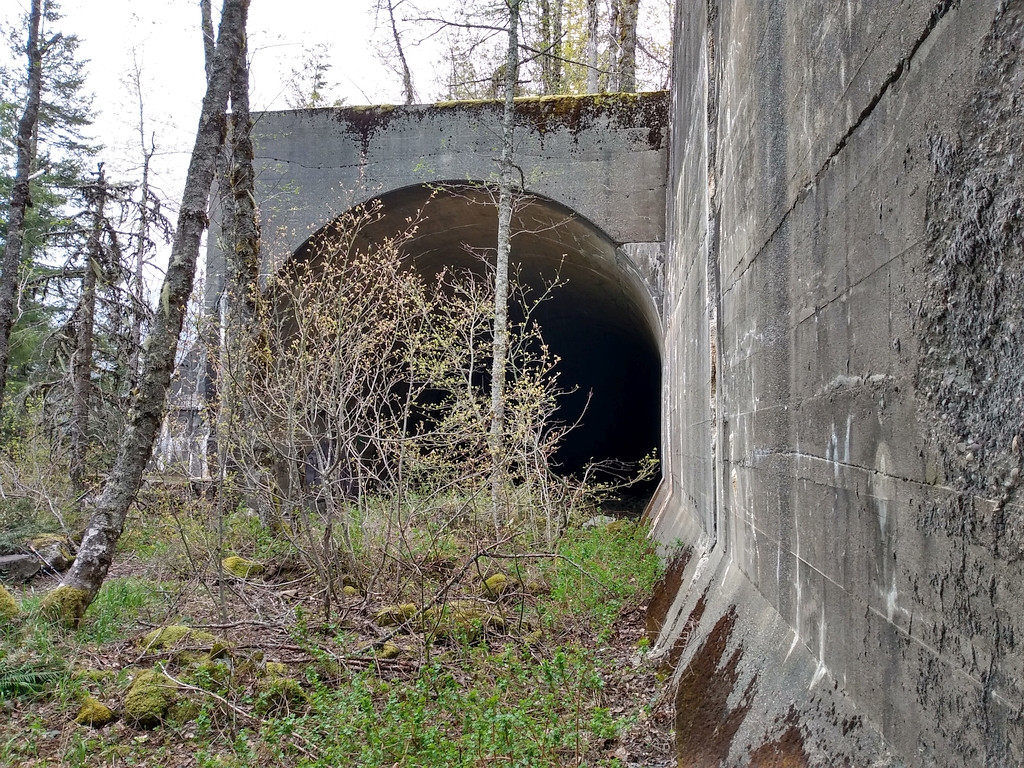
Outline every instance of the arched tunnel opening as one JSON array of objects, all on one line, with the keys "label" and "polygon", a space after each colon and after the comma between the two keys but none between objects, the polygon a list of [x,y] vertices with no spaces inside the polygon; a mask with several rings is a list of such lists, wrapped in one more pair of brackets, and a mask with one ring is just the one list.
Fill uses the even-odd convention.
[{"label": "arched tunnel opening", "polygon": [[[575,474],[591,462],[635,463],[660,449],[660,323],[652,299],[641,278],[612,240],[596,226],[555,201],[533,196],[519,200],[513,215],[510,268],[534,296],[557,278],[558,286],[531,312],[551,352],[558,357],[559,387],[567,391],[559,397],[556,419],[563,423],[579,423],[565,437],[555,457],[556,471]],[[405,252],[420,273],[431,276],[443,269],[482,269],[480,253],[494,257],[498,214],[490,192],[484,186],[460,183],[409,186],[379,197],[382,215],[363,227],[359,235],[365,246],[397,235],[415,221],[415,233],[404,243]],[[636,487],[636,493],[650,493],[660,477],[656,476]],[[306,243],[329,234],[331,224]],[[303,249],[295,257],[303,259]]]}]

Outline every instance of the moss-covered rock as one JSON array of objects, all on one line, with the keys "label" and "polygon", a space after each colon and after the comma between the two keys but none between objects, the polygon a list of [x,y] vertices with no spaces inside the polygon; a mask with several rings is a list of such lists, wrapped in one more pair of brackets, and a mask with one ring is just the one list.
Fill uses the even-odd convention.
[{"label": "moss-covered rock", "polygon": [[377,658],[384,659],[392,659],[398,657],[402,652],[402,648],[392,641],[387,641],[377,650],[376,654]]},{"label": "moss-covered rock", "polygon": [[506,574],[498,572],[485,579],[482,586],[482,595],[489,599],[496,600],[511,590],[515,585],[514,579],[509,578]]},{"label": "moss-covered rock", "polygon": [[116,719],[115,713],[108,707],[95,698],[90,696],[84,700],[74,720],[76,723],[89,726],[96,728],[101,728]]},{"label": "moss-covered rock", "polygon": [[29,549],[38,556],[52,569],[63,572],[70,566],[74,558],[71,542],[66,536],[59,534],[43,534],[32,539],[28,543]]},{"label": "moss-covered rock", "polygon": [[537,597],[550,594],[552,588],[550,582],[542,577],[529,578],[524,582],[522,587],[524,592],[529,595]]},{"label": "moss-covered rock", "polygon": [[391,626],[398,626],[413,618],[416,614],[418,610],[417,605],[410,603],[386,606],[377,611],[374,616],[375,622],[382,627]]},{"label": "moss-covered rock", "polygon": [[216,655],[223,655],[225,644],[212,634],[208,632],[192,628],[185,625],[170,625],[150,631],[140,640],[139,644],[143,649],[153,651],[173,650],[185,647],[198,647],[211,650],[210,658],[216,657],[212,652],[216,646],[221,652]]},{"label": "moss-covered rock", "polygon": [[281,677],[269,676],[258,683],[259,695],[255,708],[258,714],[275,716],[302,711],[308,705],[308,696],[296,680],[289,677]]},{"label": "moss-covered rock", "polygon": [[91,601],[91,595],[85,590],[63,585],[53,590],[45,597],[40,605],[41,614],[52,622],[73,629],[79,625]]},{"label": "moss-covered rock", "polygon": [[176,686],[164,675],[157,670],[149,669],[138,673],[126,696],[124,707],[124,714],[126,722],[134,727],[147,728],[155,727],[163,721],[171,707],[177,700]]},{"label": "moss-covered rock", "polygon": [[422,628],[427,640],[450,639],[459,641],[474,642],[487,632],[503,632],[506,627],[504,616],[485,605],[469,600],[456,600],[441,606],[434,606],[423,613],[421,621]]},{"label": "moss-covered rock", "polygon": [[343,588],[343,594],[347,597],[360,597],[360,592],[358,588],[354,586],[350,585],[345,585]]},{"label": "moss-covered rock", "polygon": [[624,519],[618,519],[607,525],[606,529],[609,533],[626,535],[634,533],[636,530],[636,524],[634,520]]},{"label": "moss-covered rock", "polygon": [[287,666],[285,664],[278,662],[267,662],[265,666],[266,678],[275,678],[286,677],[288,672]]},{"label": "moss-covered rock", "polygon": [[14,597],[2,586],[0,586],[0,622],[6,623],[11,621],[20,615],[20,609],[18,604]]},{"label": "moss-covered rock", "polygon": [[187,680],[201,688],[218,693],[225,693],[231,688],[232,668],[230,664],[224,661],[206,658],[200,661],[189,669]]},{"label": "moss-covered rock", "polygon": [[224,571],[233,576],[243,579],[261,575],[265,570],[264,564],[234,555],[223,559],[221,564]]}]

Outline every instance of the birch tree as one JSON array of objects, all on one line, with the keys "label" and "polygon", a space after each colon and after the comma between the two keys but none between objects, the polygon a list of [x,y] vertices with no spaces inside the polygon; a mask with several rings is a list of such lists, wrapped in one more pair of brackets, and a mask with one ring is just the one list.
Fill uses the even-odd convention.
[{"label": "birch tree", "polygon": [[519,73],[519,51],[518,36],[521,0],[506,0],[508,12],[508,41],[505,65],[504,100],[501,125],[502,145],[499,167],[499,190],[495,282],[495,308],[493,334],[493,356],[491,390],[492,420],[490,434],[490,448],[492,456],[492,507],[496,526],[504,521],[500,506],[504,483],[502,468],[503,442],[505,423],[505,386],[508,337],[509,258],[511,249],[511,224],[514,189],[514,97]]},{"label": "birch tree", "polygon": [[145,344],[139,385],[133,398],[128,426],[114,465],[93,508],[76,559],[58,587],[46,597],[41,608],[51,619],[73,626],[79,622],[105,580],[128,510],[138,491],[164,411],[164,402],[173,369],[186,306],[192,291],[201,237],[207,225],[207,202],[216,169],[216,162],[226,129],[226,108],[233,77],[242,50],[249,0],[224,0],[213,62],[189,166],[169,262],[149,336]]}]

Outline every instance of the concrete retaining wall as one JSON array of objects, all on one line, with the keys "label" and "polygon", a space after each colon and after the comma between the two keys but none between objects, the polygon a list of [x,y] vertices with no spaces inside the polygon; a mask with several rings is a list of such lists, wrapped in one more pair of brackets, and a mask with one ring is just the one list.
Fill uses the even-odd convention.
[{"label": "concrete retaining wall", "polygon": [[[1024,765],[1024,572],[1024,509],[1019,480],[1024,438],[1024,187],[1018,167],[1024,160],[1024,1],[858,2],[713,1],[678,4],[665,307],[665,482],[654,507],[656,534],[665,546],[686,545],[652,619],[659,650],[675,660],[681,765]],[[708,742],[707,713],[719,723]]]}]

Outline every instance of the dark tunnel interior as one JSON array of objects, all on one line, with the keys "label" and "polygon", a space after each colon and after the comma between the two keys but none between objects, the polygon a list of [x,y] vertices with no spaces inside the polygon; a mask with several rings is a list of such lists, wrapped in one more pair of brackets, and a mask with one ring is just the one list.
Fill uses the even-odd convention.
[{"label": "dark tunnel interior", "polygon": [[[565,438],[555,458],[560,472],[573,473],[592,460],[634,462],[654,451],[660,455],[660,329],[652,300],[639,277],[628,266],[612,241],[595,226],[554,201],[531,197],[518,205],[513,217],[511,267],[535,293],[557,276],[561,285],[533,311],[546,343],[558,358],[559,387],[576,390],[560,396],[557,420],[567,423],[580,422]],[[470,251],[483,251],[493,257],[497,226],[496,208],[486,190],[465,184],[408,187],[380,197],[382,217],[362,230],[362,237],[368,242],[392,236],[406,227],[408,218],[417,220],[416,232],[405,247],[419,271],[430,275],[445,267],[480,269],[480,260]]]}]

